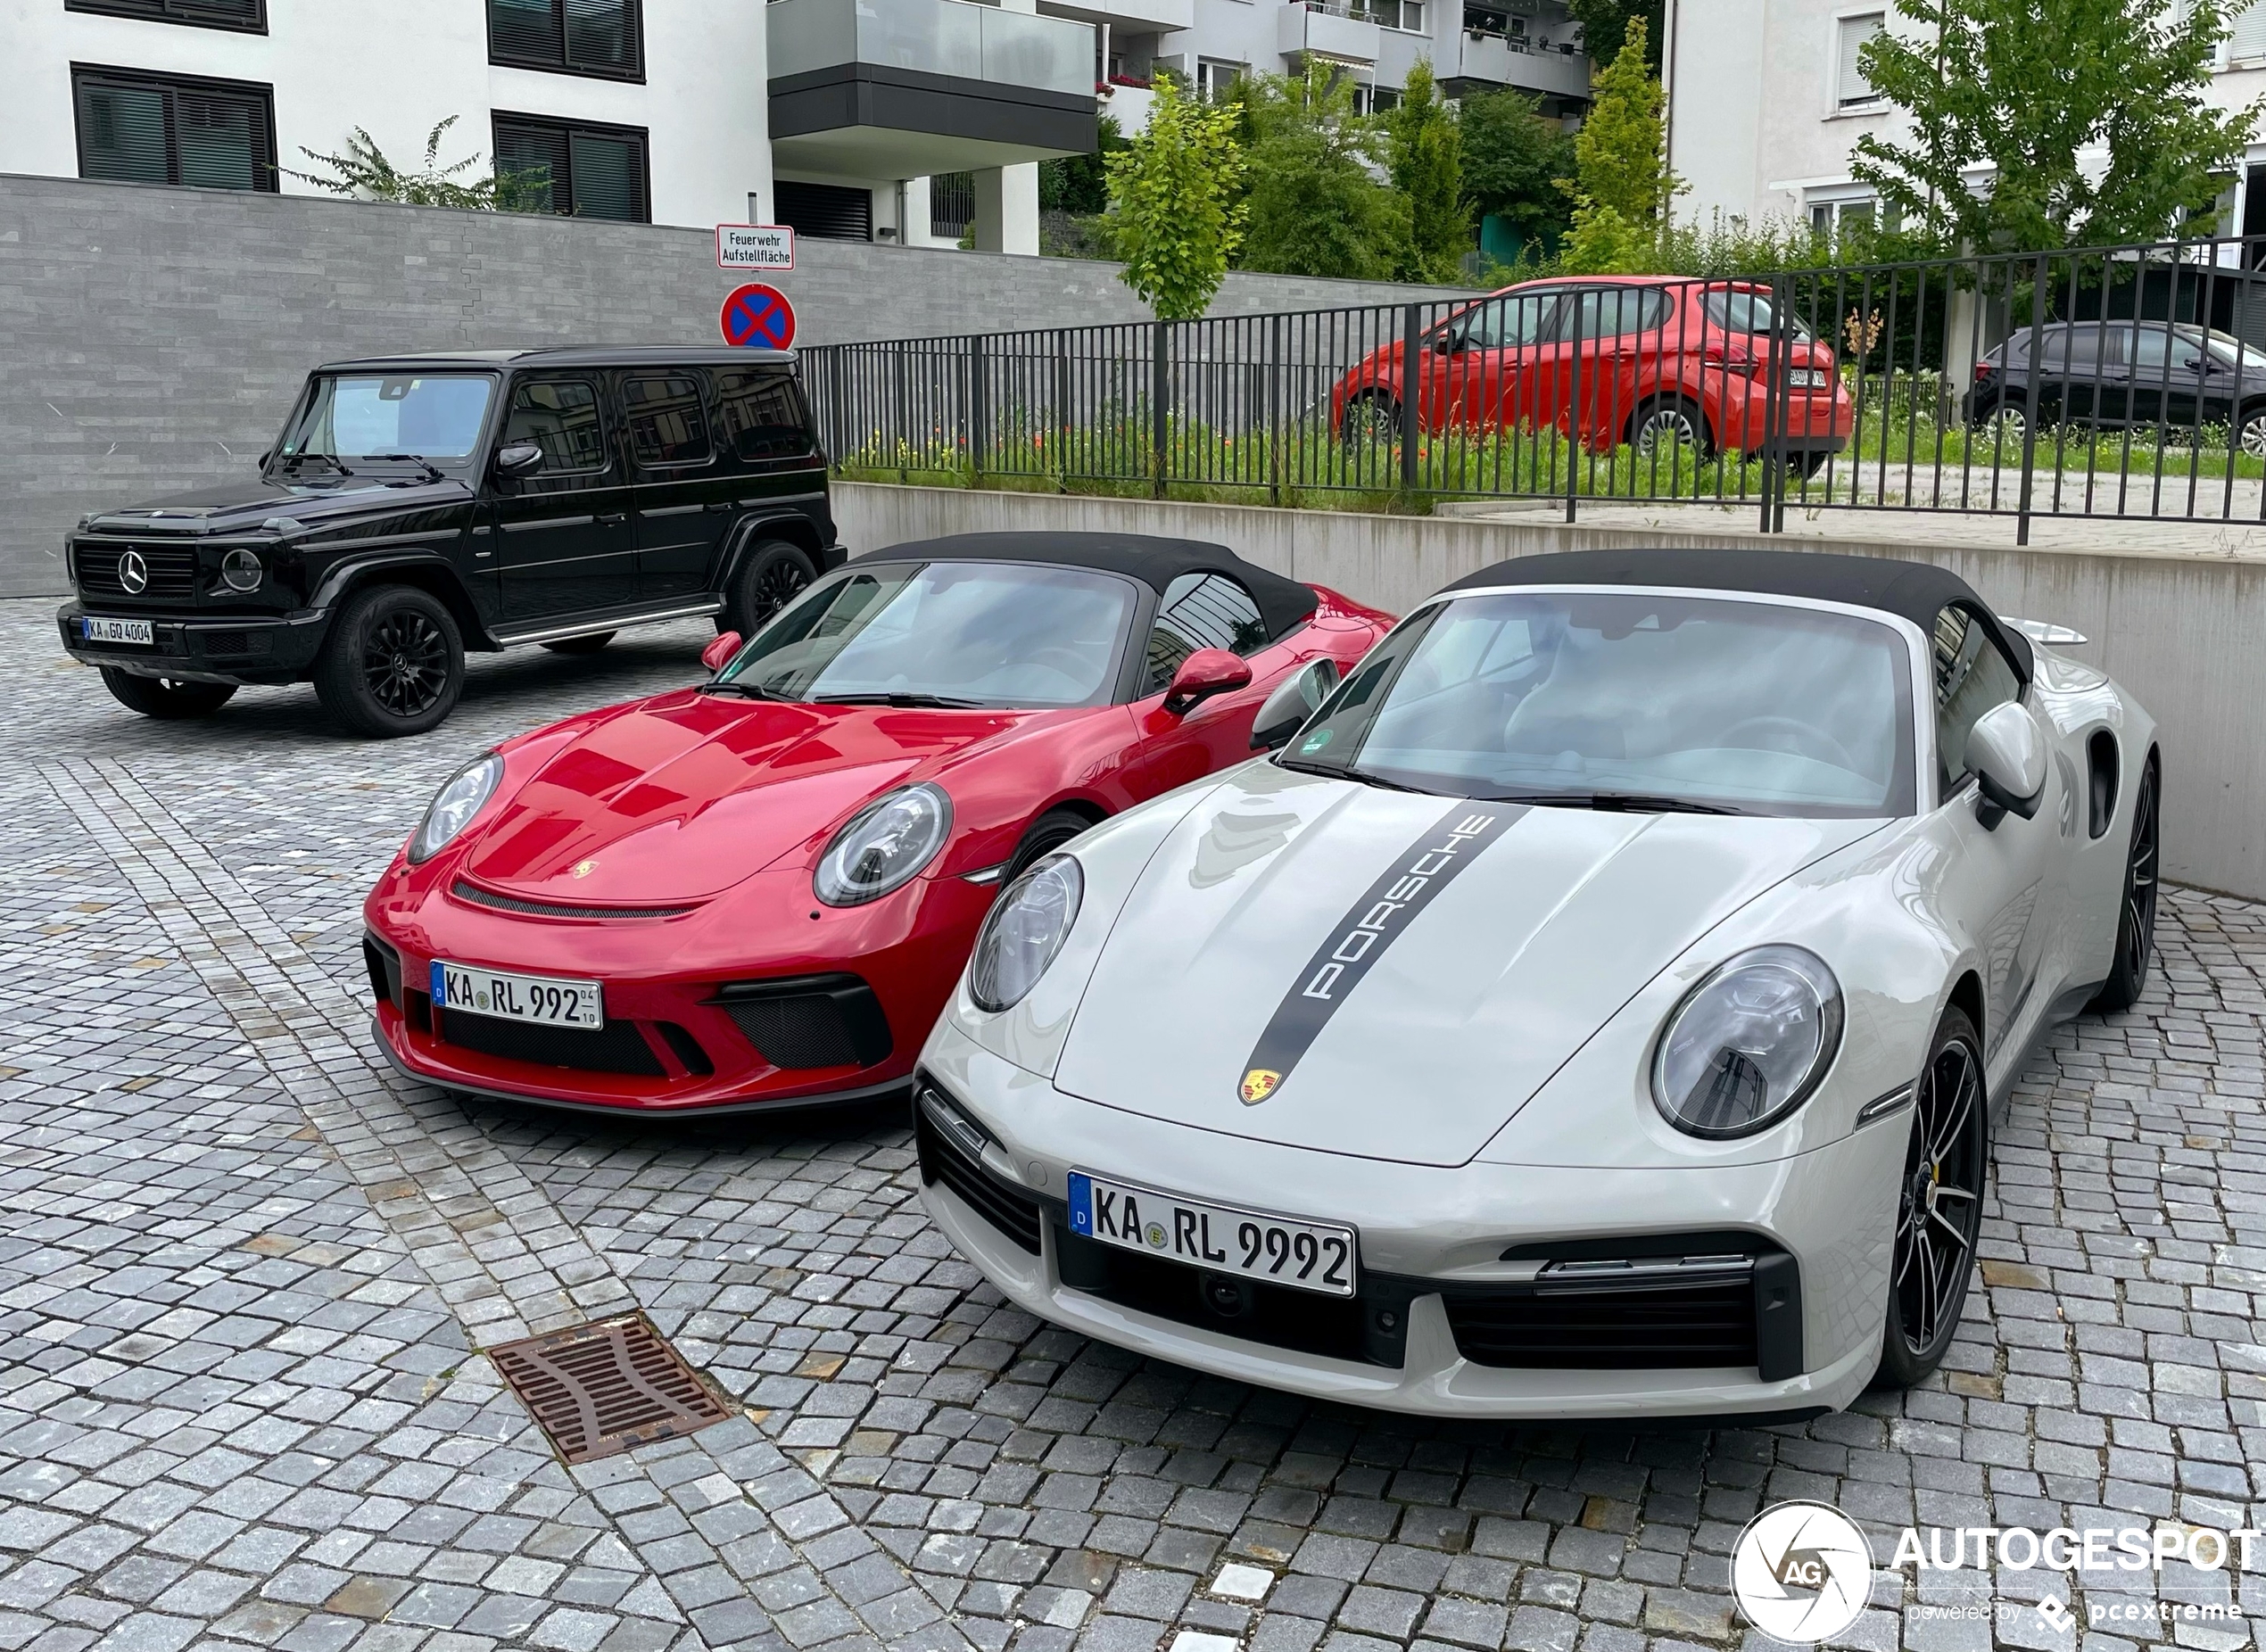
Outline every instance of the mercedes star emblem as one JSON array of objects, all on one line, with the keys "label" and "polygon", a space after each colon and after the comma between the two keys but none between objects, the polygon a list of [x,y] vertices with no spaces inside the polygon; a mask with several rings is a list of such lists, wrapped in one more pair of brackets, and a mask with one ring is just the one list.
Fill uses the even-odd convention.
[{"label": "mercedes star emblem", "polygon": [[118,577],[122,589],[129,594],[140,594],[148,584],[148,571],[145,560],[139,552],[129,549],[120,557],[118,566]]}]

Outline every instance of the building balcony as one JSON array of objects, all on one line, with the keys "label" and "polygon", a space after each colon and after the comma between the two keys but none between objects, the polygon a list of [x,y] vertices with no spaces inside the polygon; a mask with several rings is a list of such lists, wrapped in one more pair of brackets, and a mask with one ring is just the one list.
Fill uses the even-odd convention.
[{"label": "building balcony", "polygon": [[1590,59],[1580,52],[1567,53],[1556,44],[1546,45],[1526,37],[1466,31],[1459,34],[1460,47],[1453,91],[1508,86],[1533,93],[1586,100],[1590,93]]},{"label": "building balcony", "polygon": [[1046,13],[1096,24],[1107,24],[1118,34],[1129,36],[1186,30],[1195,26],[1195,0],[1040,0]]},{"label": "building balcony", "polygon": [[964,0],[777,0],[767,7],[770,121],[774,164],[780,171],[884,180],[993,168],[1096,148],[1095,30],[1086,22],[1014,12]]},{"label": "building balcony", "polygon": [[1301,58],[1311,55],[1330,62],[1358,65],[1374,65],[1377,57],[1380,36],[1379,25],[1361,9],[1333,0],[1294,0],[1278,12],[1277,35],[1278,51],[1286,57]]}]

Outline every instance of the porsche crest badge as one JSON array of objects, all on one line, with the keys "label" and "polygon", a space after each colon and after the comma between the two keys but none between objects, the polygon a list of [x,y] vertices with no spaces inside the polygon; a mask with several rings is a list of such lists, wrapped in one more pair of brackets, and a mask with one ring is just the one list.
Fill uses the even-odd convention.
[{"label": "porsche crest badge", "polygon": [[1245,1074],[1240,1086],[1240,1098],[1245,1105],[1254,1105],[1268,1100],[1281,1082],[1281,1073],[1270,1070],[1253,1068]]},{"label": "porsche crest badge", "polygon": [[571,875],[576,879],[584,879],[596,869],[597,862],[593,859],[585,859],[574,866],[571,870]]}]

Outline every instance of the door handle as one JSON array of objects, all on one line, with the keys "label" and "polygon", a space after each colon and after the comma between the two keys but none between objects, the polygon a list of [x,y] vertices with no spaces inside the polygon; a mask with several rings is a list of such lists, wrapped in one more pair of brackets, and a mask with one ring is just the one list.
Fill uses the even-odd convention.
[{"label": "door handle", "polygon": [[715,513],[724,513],[734,509],[735,506],[730,501],[712,501],[706,502],[703,508],[706,511]]},{"label": "door handle", "polygon": [[628,520],[627,512],[600,513],[594,518],[599,525],[607,525],[622,524]]}]

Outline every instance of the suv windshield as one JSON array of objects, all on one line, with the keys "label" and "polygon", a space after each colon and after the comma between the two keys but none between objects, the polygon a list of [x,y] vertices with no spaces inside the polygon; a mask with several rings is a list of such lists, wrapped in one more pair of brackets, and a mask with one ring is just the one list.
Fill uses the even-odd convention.
[{"label": "suv windshield", "polygon": [[485,374],[370,375],[328,375],[318,378],[277,450],[276,463],[294,468],[305,458],[351,461],[405,455],[442,465],[469,461],[479,445],[495,380]]},{"label": "suv windshield", "polygon": [[1853,616],[1746,600],[1602,592],[1478,595],[1443,603],[1402,626],[1353,672],[1281,760],[1284,766],[1455,796],[1607,806],[1682,806],[1778,815],[1876,817],[1911,813],[1915,790],[1909,657],[1905,639],[1887,624]]},{"label": "suv windshield", "polygon": [[848,570],[815,586],[760,630],[709,686],[793,700],[924,704],[1046,709],[1109,702],[1135,602],[1130,583],[1106,574],[1035,565],[950,562],[885,566]]}]

